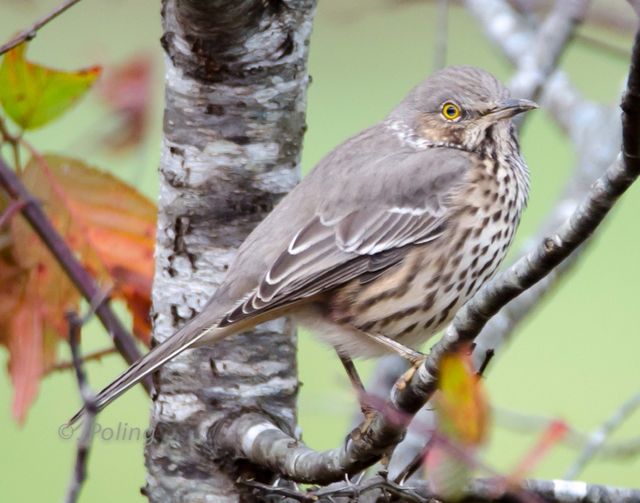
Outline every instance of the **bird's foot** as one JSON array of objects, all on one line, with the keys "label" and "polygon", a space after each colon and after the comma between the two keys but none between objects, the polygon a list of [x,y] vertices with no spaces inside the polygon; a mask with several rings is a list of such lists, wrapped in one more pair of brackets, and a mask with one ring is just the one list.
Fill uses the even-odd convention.
[{"label": "bird's foot", "polygon": [[412,379],[416,371],[422,366],[425,361],[427,357],[422,353],[414,351],[415,354],[408,358],[407,359],[411,365],[409,369],[396,381],[395,387],[399,390],[406,388],[406,387]]},{"label": "bird's foot", "polygon": [[361,403],[361,410],[364,418],[360,425],[358,429],[360,434],[364,434],[368,430],[372,423],[376,415],[377,411],[373,408],[366,404]]}]

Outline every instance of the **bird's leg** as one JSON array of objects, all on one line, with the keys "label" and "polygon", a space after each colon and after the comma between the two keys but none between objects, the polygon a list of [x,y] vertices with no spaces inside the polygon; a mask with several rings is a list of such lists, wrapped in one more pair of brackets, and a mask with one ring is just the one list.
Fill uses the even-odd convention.
[{"label": "bird's leg", "polygon": [[336,348],[336,351],[353,387],[357,394],[361,411],[365,419],[363,425],[362,432],[366,429],[372,420],[376,410],[369,406],[366,400],[367,397],[365,388],[363,383],[351,358],[342,354]]},{"label": "bird's leg", "polygon": [[413,365],[420,364],[424,361],[425,355],[422,353],[404,345],[396,340],[380,334],[361,331],[361,333],[396,353]]},{"label": "bird's leg", "polygon": [[396,384],[396,388],[403,389],[409,383],[417,369],[422,365],[426,358],[424,354],[400,343],[397,341],[384,335],[371,333],[362,331],[362,333],[376,342],[390,349],[394,352],[398,354],[412,365],[401,377]]}]

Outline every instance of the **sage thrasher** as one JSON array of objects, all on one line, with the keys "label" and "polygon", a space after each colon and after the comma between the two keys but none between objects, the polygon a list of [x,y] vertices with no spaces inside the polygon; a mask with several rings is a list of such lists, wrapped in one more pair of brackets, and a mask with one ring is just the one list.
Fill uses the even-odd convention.
[{"label": "sage thrasher", "polygon": [[536,107],[532,101],[510,98],[508,90],[489,73],[473,67],[449,67],[434,74],[412,90],[386,118],[335,148],[287,195],[244,241],[218,290],[196,317],[134,364],[96,396],[100,409],[168,360],[190,347],[206,345],[274,318],[288,315],[337,349],[347,367],[352,357],[373,357],[394,350],[410,359],[418,353],[411,349],[441,329],[457,311],[494,273],[506,254],[527,201],[529,186],[528,169],[520,154],[512,116]]}]

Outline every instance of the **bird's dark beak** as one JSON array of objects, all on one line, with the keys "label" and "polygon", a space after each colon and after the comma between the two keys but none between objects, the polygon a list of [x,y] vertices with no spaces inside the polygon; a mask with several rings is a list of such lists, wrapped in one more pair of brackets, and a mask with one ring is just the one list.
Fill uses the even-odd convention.
[{"label": "bird's dark beak", "polygon": [[538,108],[538,105],[533,101],[526,99],[520,99],[510,98],[497,102],[495,106],[484,114],[494,120],[507,119],[524,112]]}]

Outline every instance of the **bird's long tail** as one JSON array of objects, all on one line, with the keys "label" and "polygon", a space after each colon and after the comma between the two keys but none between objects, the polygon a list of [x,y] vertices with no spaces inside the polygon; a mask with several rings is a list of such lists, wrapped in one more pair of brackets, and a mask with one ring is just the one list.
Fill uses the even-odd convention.
[{"label": "bird's long tail", "polygon": [[[98,411],[104,408],[122,394],[166,362],[185,350],[191,347],[206,336],[207,343],[222,339],[234,331],[229,328],[218,328],[213,324],[209,323],[197,316],[186,324],[180,330],[152,349],[96,395],[95,402]],[[71,425],[81,419],[85,412],[84,406],[66,424]]]}]

